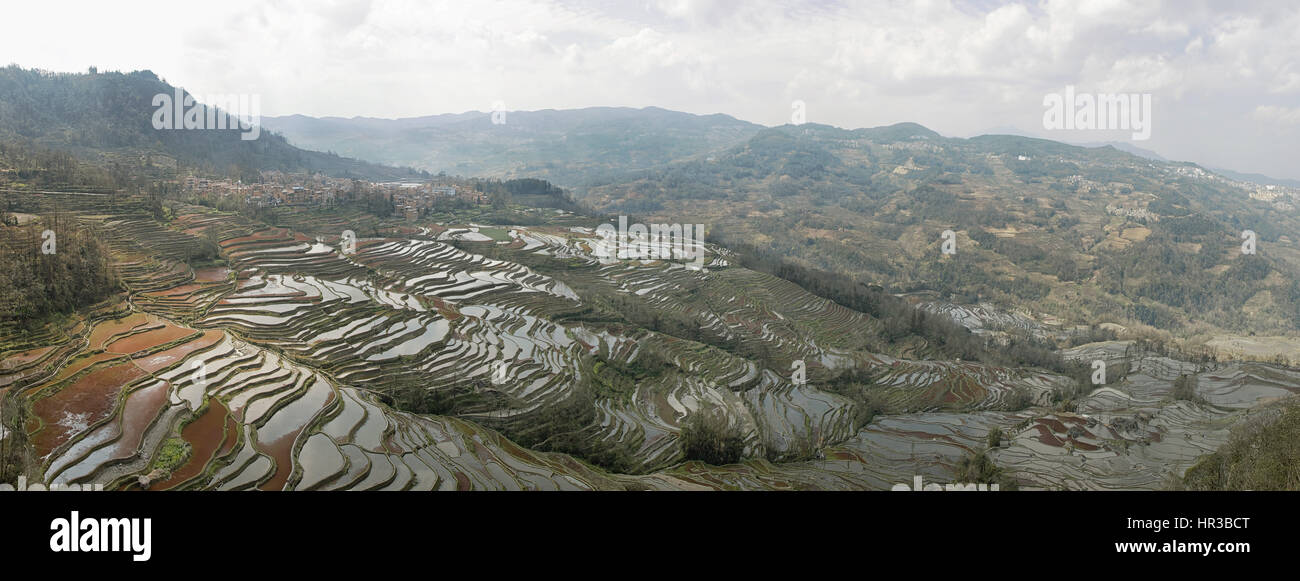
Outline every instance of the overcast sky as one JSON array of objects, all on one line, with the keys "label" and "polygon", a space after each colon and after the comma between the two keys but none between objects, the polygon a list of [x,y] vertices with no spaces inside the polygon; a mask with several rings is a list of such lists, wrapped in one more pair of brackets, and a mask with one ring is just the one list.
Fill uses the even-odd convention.
[{"label": "overcast sky", "polygon": [[721,112],[768,126],[790,122],[792,100],[806,102],[806,120],[854,129],[912,120],[951,137],[1016,129],[1065,141],[1130,140],[1130,132],[1044,131],[1044,96],[1073,85],[1078,93],[1150,93],[1153,121],[1150,140],[1133,143],[1174,159],[1300,180],[1300,2],[1081,1],[759,2],[755,1],[655,0],[637,2],[529,0],[475,1],[230,0],[218,3],[66,1],[6,2],[0,58],[23,66],[62,71],[147,69],[195,93],[260,93],[264,115],[403,117],[490,109],[499,100],[508,111],[603,106],[655,106],[701,114]]}]

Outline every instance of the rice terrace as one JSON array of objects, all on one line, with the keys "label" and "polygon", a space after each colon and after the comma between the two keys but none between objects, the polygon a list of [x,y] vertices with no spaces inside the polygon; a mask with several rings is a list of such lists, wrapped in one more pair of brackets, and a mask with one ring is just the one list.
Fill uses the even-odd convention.
[{"label": "rice terrace", "polygon": [[[1078,390],[1075,378],[1043,369],[929,359],[925,340],[886,344],[881,320],[812,294],[785,280],[740,266],[730,250],[710,244],[703,269],[682,261],[599,258],[603,238],[579,216],[561,213],[544,224],[502,227],[494,238],[483,225],[393,220],[296,208],[274,210],[274,226],[200,205],[167,201],[165,222],[146,214],[144,200],[49,193],[26,197],[24,212],[58,217],[100,237],[123,292],[30,331],[8,322],[0,378],[6,424],[6,468],[48,485],[101,484],[110,489],[327,490],[603,489],[885,489],[918,475],[942,481],[991,459],[994,481],[1020,488],[1162,488],[1201,458],[1226,444],[1232,427],[1300,388],[1300,373],[1266,363],[1198,364],[1144,351],[1136,342],[1102,341],[1064,351],[1066,360],[1105,360],[1127,371],[1122,381],[1059,401]],[[370,231],[349,255],[337,248],[343,227],[360,219]],[[207,240],[216,243],[218,256],[199,268],[186,263]],[[797,385],[786,371],[793,360],[807,362],[809,380]],[[1196,382],[1194,398],[1173,397],[1179,377]]]},{"label": "rice terrace", "polygon": [[[1013,502],[1032,519],[1043,496],[1063,506],[1147,491],[1179,492],[1153,498],[1227,498],[1230,491],[1300,491],[1300,120],[1296,6],[1114,2],[722,3],[688,0],[621,5],[560,0],[493,0],[467,5],[395,1],[235,2],[214,11],[147,3],[138,11],[56,0],[7,6],[0,79],[0,491],[105,490],[99,497],[297,502],[330,494],[224,495],[209,491],[997,491],[968,502]],[[922,501],[859,494],[818,511],[861,516],[915,509]],[[72,521],[121,527],[144,514],[101,514],[70,501],[60,509],[68,552],[77,552]],[[1126,509],[1114,523],[1182,517],[1120,504],[1070,507],[1070,525]],[[685,498],[806,499],[837,495],[648,495],[554,494],[550,498]],[[953,531],[960,517],[935,507],[933,534]]]}]

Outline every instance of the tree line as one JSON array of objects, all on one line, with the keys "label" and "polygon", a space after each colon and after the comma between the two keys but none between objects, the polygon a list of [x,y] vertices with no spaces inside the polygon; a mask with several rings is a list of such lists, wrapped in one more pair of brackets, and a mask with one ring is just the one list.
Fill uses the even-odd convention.
[{"label": "tree line", "polygon": [[0,321],[15,321],[21,328],[34,329],[54,314],[71,312],[79,307],[97,302],[119,290],[120,286],[112,266],[108,247],[93,231],[64,216],[56,214],[43,217],[39,224],[0,228],[0,279]]}]

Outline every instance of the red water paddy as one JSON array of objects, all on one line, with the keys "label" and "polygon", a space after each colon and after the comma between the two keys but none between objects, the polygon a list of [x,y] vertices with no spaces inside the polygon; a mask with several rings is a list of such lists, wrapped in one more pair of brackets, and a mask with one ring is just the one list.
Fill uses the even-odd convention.
[{"label": "red water paddy", "polygon": [[74,360],[63,368],[57,375],[45,384],[45,386],[51,385],[75,375],[79,372],[99,362],[108,360],[121,358],[122,356],[118,354],[104,352],[78,358]]},{"label": "red water paddy", "polygon": [[120,435],[111,446],[111,459],[115,460],[128,458],[135,454],[140,445],[145,431],[157,416],[166,402],[171,386],[168,382],[155,382],[154,384],[134,392],[128,397],[121,415]]},{"label": "red water paddy", "polygon": [[454,473],[457,483],[457,491],[467,491],[472,490],[472,484],[467,475],[458,470]]},{"label": "red water paddy", "polygon": [[1032,426],[1038,433],[1037,439],[1044,444],[1056,447],[1060,447],[1064,445],[1064,441],[1060,439],[1048,428],[1041,424],[1036,424]]},{"label": "red water paddy", "polygon": [[1039,418],[1035,421],[1039,423],[1044,424],[1051,428],[1052,431],[1058,433],[1064,433],[1068,431],[1068,428],[1061,421],[1050,418]]},{"label": "red water paddy", "polygon": [[138,358],[135,361],[141,368],[150,373],[155,373],[170,366],[182,360],[191,353],[214,345],[220,341],[224,335],[221,330],[206,330],[200,337],[164,351]]},{"label": "red water paddy", "polygon": [[175,470],[169,479],[151,485],[150,490],[165,490],[181,484],[199,474],[227,440],[232,441],[229,447],[233,448],[233,442],[237,437],[237,426],[229,426],[228,413],[223,404],[214,398],[209,401],[209,406],[203,414],[182,429],[181,437],[191,445],[191,455],[187,463]]},{"label": "red water paddy", "polygon": [[55,348],[55,346],[48,346],[20,353],[9,357],[0,361],[0,370],[16,367],[30,363],[40,358]]},{"label": "red water paddy", "polygon": [[165,326],[142,333],[136,334],[116,340],[105,346],[106,351],[125,354],[135,353],[141,350],[155,347],[187,336],[195,332],[192,330],[170,325]]},{"label": "red water paddy", "polygon": [[259,451],[272,457],[276,466],[276,470],[273,476],[259,487],[262,490],[275,491],[282,490],[292,470],[291,454],[294,441],[303,428],[299,428],[269,443],[256,442],[255,448]]},{"label": "red water paddy", "polygon": [[173,297],[186,295],[205,288],[203,284],[185,284],[162,291],[142,293],[146,296],[155,297]]},{"label": "red water paddy", "polygon": [[277,228],[260,231],[248,236],[234,238],[222,241],[220,244],[223,248],[252,242],[267,241],[277,241],[285,239],[286,230]]},{"label": "red water paddy", "polygon": [[201,269],[195,271],[195,280],[200,283],[209,282],[222,282],[226,280],[230,269],[223,267],[209,268]]},{"label": "red water paddy", "polygon": [[148,317],[140,313],[136,313],[126,317],[101,323],[91,332],[89,339],[89,349],[98,349],[102,347],[104,342],[115,335],[127,332],[136,327],[144,324],[148,322]]},{"label": "red water paddy", "polygon": [[142,377],[146,374],[131,363],[123,363],[93,371],[46,398],[36,401],[32,406],[34,416],[45,419],[45,423],[33,438],[33,445],[38,457],[44,457],[57,447],[67,442],[81,427],[95,424],[112,413],[118,396],[124,386]]},{"label": "red water paddy", "polygon": [[[255,442],[255,449],[273,458],[276,468],[274,475],[259,487],[261,490],[274,491],[282,490],[293,470],[292,457],[292,448],[296,439],[306,426],[306,422],[294,430],[269,443],[264,443],[259,440]],[[328,396],[325,403],[319,408],[310,412],[306,418],[310,419],[319,409],[328,408],[335,398],[335,394],[331,391]],[[286,408],[281,408],[278,413],[283,413]]]},{"label": "red water paddy", "polygon": [[226,423],[226,439],[220,450],[217,452],[216,457],[224,457],[230,454],[238,443],[239,435],[239,424],[233,416],[227,414]]}]

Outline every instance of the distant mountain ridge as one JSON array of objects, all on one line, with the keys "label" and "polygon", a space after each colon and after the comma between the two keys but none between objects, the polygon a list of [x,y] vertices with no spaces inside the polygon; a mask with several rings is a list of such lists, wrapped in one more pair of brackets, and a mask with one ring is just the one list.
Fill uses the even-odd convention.
[{"label": "distant mountain ridge", "polygon": [[597,107],[571,110],[507,111],[494,124],[491,112],[471,112],[398,119],[287,116],[264,118],[264,126],[285,136],[299,146],[427,170],[467,176],[513,177],[540,177],[572,188],[632,171],[699,156],[742,142],[764,128],[723,114],[697,115],[658,108]]},{"label": "distant mountain ridge", "polygon": [[[745,142],[707,156],[634,172],[579,193],[584,202],[604,212],[637,216],[643,221],[708,223],[711,239],[727,247],[746,247],[903,294],[926,293],[961,304],[991,303],[1010,308],[1026,308],[1078,323],[1108,321],[1181,332],[1202,329],[1293,331],[1300,328],[1300,268],[1292,233],[1300,230],[1300,215],[1287,200],[1269,201],[1252,197],[1253,190],[1191,163],[1154,161],[1108,146],[1092,148],[1009,134],[949,139],[914,123],[852,130],[812,124],[764,129]],[[1257,234],[1264,251],[1244,257],[1239,236],[1247,229]],[[952,258],[941,253],[941,235],[951,231],[956,250]]]},{"label": "distant mountain ridge", "polygon": [[1249,182],[1264,185],[1275,185],[1294,188],[1300,188],[1300,180],[1282,179],[1255,173],[1244,173],[1217,168],[1212,168],[1213,171],[1225,177],[1239,181]]},{"label": "distant mountain ridge", "polygon": [[[721,114],[699,115],[658,108],[594,107],[577,109],[525,111],[506,111],[501,124],[493,124],[491,112],[473,111],[391,119],[386,118],[289,115],[263,118],[263,126],[287,137],[292,144],[302,147],[378,162],[466,176],[507,177],[540,177],[577,191],[618,179],[624,174],[714,153],[740,144],[768,127]],[[1000,127],[975,137],[1013,136],[1050,141],[1091,149],[1110,147],[1151,161],[1172,162],[1157,152],[1125,142],[1063,142],[1010,127]],[[1235,180],[1300,188],[1300,181],[1215,169],[1210,170]],[[945,137],[916,123],[890,124],[891,131],[915,131],[936,140]],[[803,128],[826,127],[841,131],[880,130],[884,128],[845,129],[807,123]]]},{"label": "distant mountain ridge", "polygon": [[217,172],[254,176],[262,170],[319,172],[335,176],[374,179],[396,179],[415,176],[416,172],[299,148],[289,144],[285,138],[263,130],[256,140],[242,140],[239,130],[161,130],[153,128],[154,95],[173,95],[177,89],[150,71],[121,72],[54,73],[11,66],[0,68],[0,139],[31,142],[42,147],[67,150],[87,158],[104,152],[144,157],[147,153],[171,157],[184,164]]}]

